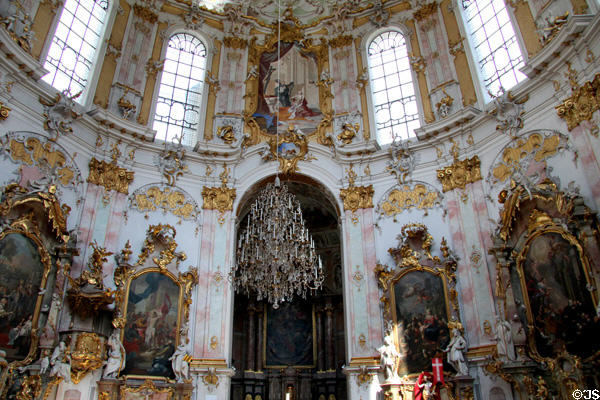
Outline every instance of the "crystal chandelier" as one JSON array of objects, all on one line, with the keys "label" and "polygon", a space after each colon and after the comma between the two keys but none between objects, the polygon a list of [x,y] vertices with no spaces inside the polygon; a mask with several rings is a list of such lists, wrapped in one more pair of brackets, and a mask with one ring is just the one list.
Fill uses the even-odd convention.
[{"label": "crystal chandelier", "polygon": [[255,293],[258,301],[264,299],[273,304],[273,308],[278,308],[280,302],[291,300],[295,293],[305,299],[307,289],[317,289],[321,287],[324,277],[320,258],[316,254],[313,240],[305,226],[299,202],[293,194],[289,192],[285,184],[281,184],[277,176],[275,182],[267,185],[260,193],[256,201],[252,204],[246,227],[239,237],[237,249],[237,263],[232,270],[233,286],[237,292]]}]

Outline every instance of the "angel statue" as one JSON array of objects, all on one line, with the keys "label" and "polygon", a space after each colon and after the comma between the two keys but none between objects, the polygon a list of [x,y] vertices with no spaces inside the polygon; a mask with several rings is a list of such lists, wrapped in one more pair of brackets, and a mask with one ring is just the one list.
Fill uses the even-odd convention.
[{"label": "angel statue", "polygon": [[50,372],[50,376],[55,376],[63,379],[65,383],[71,383],[71,367],[70,362],[71,360],[69,352],[64,341],[61,341],[55,348],[52,355],[50,359],[50,364],[52,367]]},{"label": "angel statue", "polygon": [[385,381],[389,381],[395,379],[393,378],[398,378],[397,371],[401,355],[396,348],[393,342],[392,333],[389,329],[384,337],[384,344],[376,350],[380,353],[380,359],[381,365],[384,371]]},{"label": "angel statue", "polygon": [[187,342],[190,340],[183,340],[183,337],[182,340],[170,358],[168,359],[172,361],[172,368],[176,378],[177,382],[184,382],[189,379],[189,356],[187,352]]},{"label": "angel statue", "polygon": [[118,330],[114,330],[108,340],[108,344],[109,350],[108,358],[103,374],[103,379],[116,379],[123,366],[125,362],[126,353],[123,345],[120,339]]}]

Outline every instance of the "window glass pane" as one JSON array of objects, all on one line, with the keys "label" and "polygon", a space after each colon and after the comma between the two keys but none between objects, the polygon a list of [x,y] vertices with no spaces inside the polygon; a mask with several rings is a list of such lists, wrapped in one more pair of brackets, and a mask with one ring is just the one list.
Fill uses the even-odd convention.
[{"label": "window glass pane", "polygon": [[[44,65],[49,72],[42,79],[60,91],[66,91],[73,95],[80,93],[87,85],[101,33],[106,18],[108,3],[103,0],[66,0]],[[75,100],[80,101],[83,97],[79,97]]]},{"label": "window glass pane", "polygon": [[518,45],[515,33],[503,0],[473,0],[471,1],[462,1],[467,28],[481,75],[485,87],[484,91],[496,96],[500,90],[508,90],[526,78],[519,70],[524,65],[524,59]]},{"label": "window glass pane", "polygon": [[177,33],[170,38],[166,54],[166,58],[161,76],[158,99],[154,119],[153,127],[157,132],[157,138],[166,141],[177,141],[181,140],[183,144],[191,146],[195,145],[199,118],[200,108],[204,84],[206,57],[206,47],[197,37],[186,33]]},{"label": "window glass pane", "polygon": [[405,39],[402,34],[396,31],[387,31],[374,38],[369,45],[368,51],[369,71],[376,124],[378,143],[383,144],[391,143],[394,139],[405,139],[414,136],[414,130],[420,126],[418,111],[414,94],[414,89]]}]

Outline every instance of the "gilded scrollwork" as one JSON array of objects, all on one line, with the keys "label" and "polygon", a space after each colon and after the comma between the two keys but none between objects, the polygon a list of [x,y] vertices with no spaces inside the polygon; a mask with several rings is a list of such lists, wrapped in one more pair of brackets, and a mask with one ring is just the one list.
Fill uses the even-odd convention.
[{"label": "gilded scrollwork", "polygon": [[104,342],[97,333],[83,332],[77,335],[77,337],[74,350],[71,353],[71,380],[76,384],[80,382],[86,374],[101,367],[104,363],[104,355],[105,351],[104,346]]},{"label": "gilded scrollwork", "polygon": [[[394,261],[393,267],[381,264],[377,265],[374,270],[378,285],[382,292],[380,302],[383,309],[385,321],[397,322],[394,305],[396,304],[394,291],[397,283],[408,274],[419,273],[431,274],[441,279],[440,285],[443,290],[440,294],[444,299],[442,303],[445,307],[443,318],[447,320],[447,327],[449,331],[457,330],[462,332],[458,303],[458,298],[456,288],[457,280],[456,276],[457,258],[448,247],[445,239],[443,238],[440,247],[440,255],[432,255],[433,237],[423,223],[412,223],[403,226],[398,237],[399,245],[388,250]],[[398,325],[393,324],[394,336],[401,335]],[[397,343],[404,352],[401,344]]]},{"label": "gilded scrollwork", "polygon": [[600,74],[596,74],[593,80],[580,85],[575,81],[571,80],[572,93],[570,97],[566,99],[559,105],[555,107],[559,117],[563,119],[567,124],[568,130],[571,131],[582,122],[591,120],[595,111],[600,110]]},{"label": "gilded scrollwork", "polygon": [[[506,366],[507,362],[496,355],[485,368],[489,373],[498,375],[515,386],[522,384],[532,395],[548,393],[545,380],[549,380],[562,397],[568,397],[576,387],[581,386],[584,368],[591,368],[597,361],[599,354],[593,354],[583,361],[578,355],[566,337],[558,336],[552,339],[552,346],[546,345],[548,325],[540,318],[535,297],[530,297],[532,288],[528,285],[535,268],[530,261],[534,251],[539,252],[540,246],[552,243],[560,249],[568,249],[569,265],[577,269],[579,278],[591,292],[583,294],[590,297],[590,302],[596,303],[592,267],[594,262],[589,255],[598,246],[591,240],[582,240],[584,232],[597,229],[595,218],[578,194],[561,191],[553,181],[546,179],[531,187],[518,185],[503,196],[503,207],[494,239],[495,246],[489,250],[498,259],[498,269],[496,298],[506,315],[514,315],[513,322],[522,327],[522,339],[515,340],[518,360],[527,359],[536,362],[525,373],[543,373],[544,378],[539,378],[536,385],[533,380],[526,380]],[[591,303],[584,308],[585,297],[581,302],[569,300],[569,304],[562,313],[567,315],[572,304],[579,304],[577,319],[583,321],[596,316],[597,311]],[[553,264],[544,264],[543,257],[537,254],[535,263],[551,269]],[[561,256],[566,257],[564,253],[552,254],[553,263]],[[558,321],[564,321],[563,317],[557,316],[556,326],[561,326]],[[542,282],[547,282],[542,271],[542,277],[537,278]],[[554,312],[548,304],[547,316]],[[564,289],[560,286],[552,288],[558,292]],[[576,331],[584,329],[583,323]]]},{"label": "gilded scrollwork", "polygon": [[279,160],[279,169],[284,176],[298,171],[298,161],[308,161],[308,141],[306,136],[300,132],[296,130],[294,126],[290,124],[285,132],[280,136],[278,141],[274,138],[270,139],[268,143],[268,151],[261,156],[266,161]]},{"label": "gilded scrollwork", "polygon": [[109,163],[105,161],[92,158],[89,164],[89,174],[87,180],[87,182],[103,187],[108,191],[116,191],[120,193],[128,194],[129,186],[134,178],[134,172],[118,166],[115,162]]},{"label": "gilded scrollwork", "polygon": [[11,109],[2,102],[0,100],[0,121],[4,121],[5,120],[9,117]]},{"label": "gilded scrollwork", "polygon": [[509,178],[514,181],[521,184],[526,184],[533,178],[526,173],[530,170],[531,163],[541,163],[545,165],[547,159],[557,154],[558,152],[570,148],[566,137],[555,131],[537,131],[527,136],[523,136],[514,140],[505,147],[493,163],[487,179],[492,185],[508,182]]},{"label": "gilded scrollwork", "polygon": [[359,209],[373,208],[373,196],[374,192],[373,185],[365,186],[355,186],[356,175],[351,164],[347,171],[348,175],[348,187],[344,189],[340,189],[340,196],[343,202],[344,210],[348,210],[354,213]]},{"label": "gilded scrollwork", "polygon": [[187,193],[179,188],[166,185],[158,185],[150,184],[136,190],[129,198],[129,207],[143,213],[148,217],[148,213],[162,210],[163,214],[169,213],[174,215],[183,220],[199,221],[200,213],[200,208],[193,198]]},{"label": "gilded scrollwork", "polygon": [[160,397],[166,400],[170,400],[174,399],[175,395],[175,388],[170,386],[162,387],[157,386],[152,380],[146,379],[142,385],[138,386],[131,386],[126,384],[120,387],[120,398],[123,399],[129,398],[127,394],[140,395],[147,397],[156,395],[156,394],[165,396]]},{"label": "gilded scrollwork", "polygon": [[204,186],[202,191],[203,201],[203,209],[210,210],[218,210],[222,215],[227,211],[233,211],[233,202],[236,197],[236,188],[227,188],[229,170],[225,164],[223,165],[224,171],[220,174],[221,180],[221,187],[208,187]]},{"label": "gilded scrollwork", "polygon": [[94,249],[88,263],[88,269],[84,270],[77,279],[73,279],[71,276],[67,275],[71,287],[67,292],[67,299],[72,310],[82,318],[85,319],[97,314],[101,310],[105,310],[114,300],[112,291],[104,285],[103,278],[103,272],[104,264],[108,261],[107,257],[113,253],[100,246],[95,241],[89,244]]},{"label": "gilded scrollwork", "polygon": [[396,186],[387,192],[379,203],[376,210],[378,218],[389,217],[394,217],[403,212],[414,208],[425,211],[425,215],[429,209],[436,207],[441,206],[443,197],[437,190],[424,182],[419,183],[415,182]]},{"label": "gilded scrollwork", "polygon": [[[10,157],[11,160],[24,166],[23,168],[36,167],[46,176],[43,178],[50,182],[58,184],[64,187],[78,187],[82,182],[80,172],[73,159],[65,152],[60,149],[59,145],[40,136],[39,137],[26,134],[13,133],[9,133],[0,140],[0,151]],[[35,186],[39,182],[29,179],[29,184]],[[21,175],[23,175],[23,169],[21,169]]]},{"label": "gilded scrollwork", "polygon": [[437,171],[437,178],[442,183],[443,193],[458,188],[459,188],[464,190],[467,184],[476,182],[482,179],[480,168],[480,162],[479,158],[476,154],[474,157],[465,159],[460,162],[456,157],[453,164]]}]

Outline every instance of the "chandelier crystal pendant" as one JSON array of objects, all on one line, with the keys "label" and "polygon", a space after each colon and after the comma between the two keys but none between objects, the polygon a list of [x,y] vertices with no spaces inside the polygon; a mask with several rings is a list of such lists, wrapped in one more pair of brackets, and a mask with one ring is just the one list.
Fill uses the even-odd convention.
[{"label": "chandelier crystal pendant", "polygon": [[275,182],[267,185],[259,194],[249,213],[246,227],[239,237],[236,256],[237,262],[231,272],[234,289],[247,295],[255,294],[258,301],[265,299],[277,310],[279,303],[290,300],[296,295],[306,298],[307,289],[320,289],[324,279],[320,257],[316,255],[314,242],[305,225],[299,202],[293,194],[289,192],[287,186],[276,177]]}]

